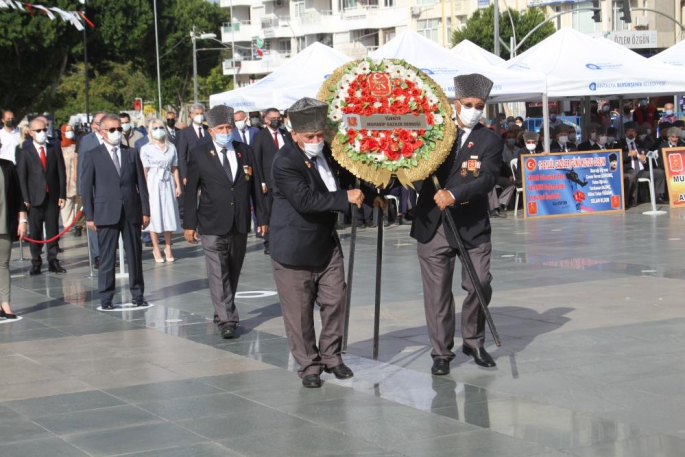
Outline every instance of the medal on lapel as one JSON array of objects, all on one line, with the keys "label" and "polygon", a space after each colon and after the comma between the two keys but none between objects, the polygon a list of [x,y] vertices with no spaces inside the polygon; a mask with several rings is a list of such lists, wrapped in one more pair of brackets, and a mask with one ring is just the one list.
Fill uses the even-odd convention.
[{"label": "medal on lapel", "polygon": [[462,177],[466,177],[468,173],[466,166],[466,162],[463,162],[461,166],[461,170],[460,173]]},{"label": "medal on lapel", "polygon": [[210,150],[211,157],[212,155],[213,157],[217,155],[216,154],[214,150]]},{"label": "medal on lapel", "polygon": [[248,165],[243,165],[243,169],[245,177],[246,180],[249,181],[251,177],[252,173],[252,167]]}]

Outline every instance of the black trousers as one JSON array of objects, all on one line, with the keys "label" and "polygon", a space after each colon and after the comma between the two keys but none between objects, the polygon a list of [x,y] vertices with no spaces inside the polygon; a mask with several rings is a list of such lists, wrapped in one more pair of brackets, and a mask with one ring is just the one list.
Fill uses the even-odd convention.
[{"label": "black trousers", "polygon": [[[273,194],[271,188],[269,188],[269,190],[266,196],[266,200],[268,207],[268,211],[269,215],[270,215],[273,203]],[[264,249],[265,251],[269,250],[269,234],[268,232],[265,234],[263,234],[264,245]],[[255,228],[255,232],[256,234],[256,230]]]},{"label": "black trousers", "polygon": [[[47,193],[44,201],[41,205],[31,206],[28,212],[28,219],[31,238],[38,240],[43,240],[43,224],[45,224],[45,232],[48,240],[59,233],[59,215],[60,211],[58,202],[58,198]],[[31,243],[30,248],[32,265],[40,267],[42,264],[41,254],[42,248],[42,244]],[[47,256],[48,262],[57,258],[58,250],[58,245],[57,240],[47,244]]]},{"label": "black trousers", "polygon": [[122,208],[119,223],[112,225],[103,225],[97,226],[97,231],[100,259],[98,274],[98,283],[101,305],[108,305],[112,303],[115,289],[115,272],[116,254],[119,236],[122,235],[127,261],[130,291],[133,299],[142,298],[144,293],[144,282],[142,270],[142,252],[141,231],[142,227],[140,223],[132,223],[126,219],[123,207]]}]

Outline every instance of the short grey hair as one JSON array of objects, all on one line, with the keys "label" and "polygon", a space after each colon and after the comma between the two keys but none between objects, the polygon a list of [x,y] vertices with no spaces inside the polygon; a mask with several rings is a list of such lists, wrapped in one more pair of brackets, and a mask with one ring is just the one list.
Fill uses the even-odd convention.
[{"label": "short grey hair", "polygon": [[113,113],[106,113],[101,119],[98,124],[101,129],[103,128],[103,124],[107,121],[116,121],[121,122],[120,118],[117,114]]},{"label": "short grey hair", "polygon": [[205,105],[201,103],[195,103],[190,106],[189,111],[192,112],[198,109],[202,109],[204,111],[206,110]]},{"label": "short grey hair", "polygon": [[667,137],[676,136],[680,137],[681,129],[678,127],[670,127],[667,131]]}]

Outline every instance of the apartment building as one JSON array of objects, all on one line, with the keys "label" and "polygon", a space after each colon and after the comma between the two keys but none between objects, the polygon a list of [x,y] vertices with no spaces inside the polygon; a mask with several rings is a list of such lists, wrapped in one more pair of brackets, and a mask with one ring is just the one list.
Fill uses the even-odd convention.
[{"label": "apartment building", "polygon": [[[475,10],[491,5],[491,0],[220,0],[220,6],[232,9],[232,23],[224,24],[221,31],[222,42],[235,47],[235,57],[224,62],[223,74],[236,75],[238,88],[251,84],[278,68],[299,51],[317,41],[332,47],[355,59],[364,57],[405,29],[411,29],[449,48],[452,30],[463,26]],[[592,7],[592,1],[566,0],[498,0],[502,10],[508,7],[521,11],[532,6],[544,8],[547,16],[562,13],[555,21],[557,27],[570,27],[592,34],[602,34],[648,55],[673,44],[680,38],[680,29],[666,14],[680,23],[684,0],[632,0],[633,8],[658,9],[663,15],[647,11],[634,11],[632,25],[621,21],[620,0],[602,0],[602,22],[595,22],[587,8]]]}]

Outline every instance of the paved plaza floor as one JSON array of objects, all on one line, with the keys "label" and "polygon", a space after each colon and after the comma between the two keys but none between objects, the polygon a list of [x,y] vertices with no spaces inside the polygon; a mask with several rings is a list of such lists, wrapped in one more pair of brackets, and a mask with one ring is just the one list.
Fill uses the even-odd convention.
[{"label": "paved plaza floor", "polygon": [[[0,324],[0,457],[153,456],[178,457],[225,456],[358,456],[559,457],[563,456],[660,457],[685,456],[685,211],[655,217],[643,215],[646,204],[622,214],[525,221],[522,217],[493,220],[493,316],[504,344],[498,349],[490,338],[485,344],[498,363],[495,369],[480,368],[460,352],[460,336],[455,337],[458,353],[449,376],[430,376],[431,360],[422,301],[422,289],[415,244],[406,225],[385,230],[380,351],[378,362],[371,359],[376,245],[376,230],[360,230],[357,246],[349,352],[345,359],[356,375],[352,380],[340,381],[325,373],[322,389],[303,389],[288,347],[268,257],[262,253],[261,241],[251,237],[240,283],[238,305],[242,320],[237,339],[222,340],[214,327],[202,249],[176,238],[175,263],[155,264],[150,248],[143,253],[147,299],[156,306],[143,311],[97,312],[96,279],[87,279],[86,237],[63,239],[65,275],[28,276],[30,261],[19,262],[19,248],[12,254],[12,305],[23,320]],[[458,305],[464,297],[457,274],[454,291]],[[349,230],[342,233],[345,252],[349,247]],[[125,280],[121,280],[124,302],[128,299]]]}]

